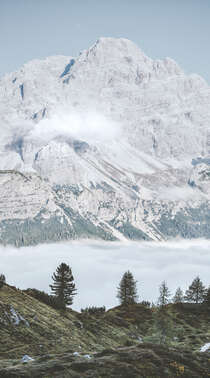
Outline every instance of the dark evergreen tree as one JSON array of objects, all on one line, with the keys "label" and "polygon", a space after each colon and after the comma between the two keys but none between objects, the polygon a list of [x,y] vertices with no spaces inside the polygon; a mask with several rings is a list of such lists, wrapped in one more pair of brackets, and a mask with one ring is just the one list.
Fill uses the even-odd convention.
[{"label": "dark evergreen tree", "polygon": [[125,272],[120,282],[117,293],[117,298],[118,298],[121,305],[125,305],[132,304],[136,303],[138,299],[136,283],[138,282],[136,281],[135,281],[133,276],[131,272],[130,271],[126,271],[128,272]]},{"label": "dark evergreen tree", "polygon": [[173,303],[177,304],[178,303],[182,303],[184,301],[184,297],[182,289],[179,287],[178,287],[173,298]]},{"label": "dark evergreen tree", "polygon": [[166,283],[166,281],[163,281],[160,286],[159,289],[159,291],[160,295],[159,293],[158,304],[160,306],[164,306],[169,303],[169,301],[170,295],[171,295]]},{"label": "dark evergreen tree", "polygon": [[185,293],[185,297],[184,297],[187,302],[190,302],[198,304],[203,302],[205,297],[206,291],[205,287],[199,277],[198,275],[193,281],[192,283],[186,291]]},{"label": "dark evergreen tree", "polygon": [[68,264],[62,263],[57,267],[56,272],[53,273],[52,278],[54,282],[54,284],[50,285],[52,292],[57,298],[61,305],[61,307],[66,307],[66,305],[72,305],[73,301],[73,296],[76,295],[76,291],[74,282],[74,278],[71,269]]},{"label": "dark evergreen tree", "polygon": [[6,279],[4,274],[0,274],[0,290],[6,282]]},{"label": "dark evergreen tree", "polygon": [[206,291],[206,293],[204,299],[204,304],[209,307],[210,307],[210,286]]}]

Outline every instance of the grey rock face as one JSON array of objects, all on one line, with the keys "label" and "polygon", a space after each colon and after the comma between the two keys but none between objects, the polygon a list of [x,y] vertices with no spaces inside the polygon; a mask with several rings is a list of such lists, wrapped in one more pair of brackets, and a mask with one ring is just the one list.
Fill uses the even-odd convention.
[{"label": "grey rock face", "polygon": [[125,39],[102,38],[77,58],[58,56],[26,63],[18,72],[6,75],[0,81],[0,122],[2,126],[0,149],[0,242],[4,244],[27,245],[43,242],[83,238],[97,238],[107,240],[163,240],[175,237],[193,238],[202,237],[209,238],[210,163],[210,87],[197,75],[186,76],[174,61],[168,58],[154,61],[146,56],[136,45]]}]

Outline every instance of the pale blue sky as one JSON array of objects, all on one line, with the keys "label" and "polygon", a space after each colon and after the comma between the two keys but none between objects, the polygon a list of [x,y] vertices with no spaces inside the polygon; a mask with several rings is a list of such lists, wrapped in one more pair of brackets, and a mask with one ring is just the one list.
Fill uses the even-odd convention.
[{"label": "pale blue sky", "polygon": [[17,70],[23,63],[35,58],[41,58],[51,55],[78,55],[80,51],[91,46],[100,36],[123,37],[132,40],[149,56],[153,58],[162,58],[168,56],[176,60],[187,73],[195,72],[201,75],[210,83],[210,0],[71,0],[0,0],[0,77],[6,72]]}]

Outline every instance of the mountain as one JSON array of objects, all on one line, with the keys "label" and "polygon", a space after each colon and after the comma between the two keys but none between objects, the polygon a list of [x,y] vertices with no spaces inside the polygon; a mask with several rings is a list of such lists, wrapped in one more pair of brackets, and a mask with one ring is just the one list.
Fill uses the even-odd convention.
[{"label": "mountain", "polygon": [[161,344],[152,340],[154,310],[142,304],[135,304],[127,306],[119,306],[104,312],[86,313],[79,313],[69,309],[63,313],[43,303],[22,291],[5,284],[0,291],[0,336],[2,341],[0,345],[0,376],[6,378],[17,377],[79,377],[129,377],[133,378],[142,377],[176,377],[176,376],[201,378],[208,377],[210,369],[209,352],[210,318],[209,309],[202,305],[188,304],[168,305],[168,312],[169,322],[173,322],[173,330],[177,336],[172,338],[170,344]]},{"label": "mountain", "polygon": [[173,59],[153,60],[148,57],[133,43],[127,39],[100,38],[94,45],[76,57],[57,56],[29,62],[18,71],[6,75],[0,79],[0,122],[1,126],[0,155],[0,241],[5,244],[28,245],[48,241],[83,238],[99,238],[107,240],[124,240],[128,239],[163,240],[176,237],[191,238],[210,237],[210,86],[198,75],[186,75]]}]

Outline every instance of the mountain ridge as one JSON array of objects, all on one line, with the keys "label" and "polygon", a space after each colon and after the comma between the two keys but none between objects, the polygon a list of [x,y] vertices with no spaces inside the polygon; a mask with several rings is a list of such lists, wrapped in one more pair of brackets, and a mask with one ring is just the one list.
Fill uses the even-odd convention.
[{"label": "mountain ridge", "polygon": [[[52,57],[27,63],[17,72],[5,75],[0,81],[0,105],[2,132],[0,147],[0,170],[8,175],[0,174],[1,211],[0,216],[0,242],[21,245],[53,240],[50,226],[58,240],[72,238],[89,237],[107,238],[112,240],[125,238],[162,240],[174,237],[210,237],[209,211],[210,201],[209,179],[210,123],[210,88],[199,75],[186,76],[176,62],[169,58],[155,61],[149,58],[132,42],[125,39],[101,38],[92,46],[77,57]],[[8,170],[18,171],[30,178],[30,185],[23,185]],[[13,191],[22,203],[22,209],[15,201]],[[27,198],[36,198],[34,210],[33,200],[30,207]]]}]

